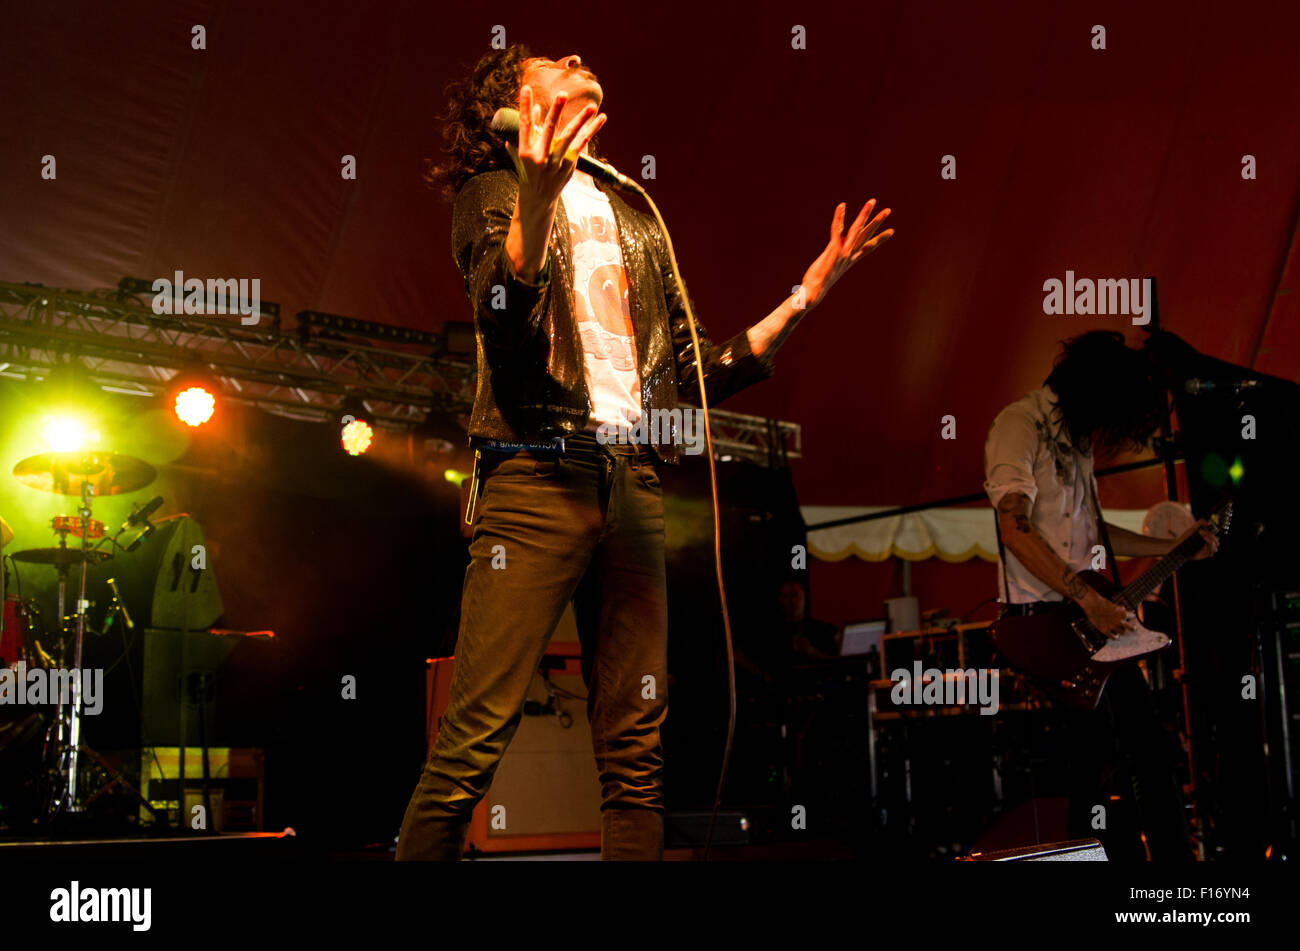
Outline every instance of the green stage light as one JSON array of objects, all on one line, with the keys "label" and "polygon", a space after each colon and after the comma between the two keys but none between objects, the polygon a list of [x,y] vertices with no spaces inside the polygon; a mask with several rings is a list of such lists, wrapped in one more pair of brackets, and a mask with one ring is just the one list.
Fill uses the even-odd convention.
[{"label": "green stage light", "polygon": [[461,487],[466,479],[469,478],[469,474],[461,471],[449,468],[445,471],[444,476],[447,481]]},{"label": "green stage light", "polygon": [[1200,474],[1206,483],[1215,488],[1222,488],[1231,476],[1229,466],[1225,458],[1216,452],[1209,452],[1202,460],[1200,466]]},{"label": "green stage light", "polygon": [[1234,485],[1239,485],[1244,473],[1244,467],[1240,457],[1236,457],[1228,471]]}]

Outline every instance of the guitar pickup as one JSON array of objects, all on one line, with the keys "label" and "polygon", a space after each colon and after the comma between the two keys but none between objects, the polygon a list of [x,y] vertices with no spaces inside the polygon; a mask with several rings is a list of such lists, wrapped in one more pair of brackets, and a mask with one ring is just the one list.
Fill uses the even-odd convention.
[{"label": "guitar pickup", "polygon": [[1084,626],[1084,622],[1076,621],[1071,624],[1072,629],[1080,641],[1086,652],[1091,655],[1100,649],[1090,638],[1085,631]]}]

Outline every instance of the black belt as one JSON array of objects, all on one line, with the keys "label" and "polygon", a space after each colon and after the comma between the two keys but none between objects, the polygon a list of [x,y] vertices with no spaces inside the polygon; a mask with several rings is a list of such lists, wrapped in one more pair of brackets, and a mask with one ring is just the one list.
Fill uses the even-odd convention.
[{"label": "black belt", "polygon": [[654,461],[655,453],[648,445],[611,442],[602,444],[595,433],[585,431],[542,442],[510,442],[485,439],[477,442],[475,448],[487,452],[510,454],[526,451],[531,455],[543,458],[553,458],[559,455],[578,457],[593,460],[604,457],[604,453],[624,452],[637,455],[641,460]]},{"label": "black belt", "polygon": [[478,497],[483,480],[497,464],[520,452],[526,452],[535,458],[548,459],[566,457],[600,466],[616,452],[635,455],[640,462],[657,465],[657,456],[647,444],[602,444],[594,433],[583,432],[542,442],[526,443],[479,439],[472,442],[476,455],[468,502],[465,512],[465,525],[472,525]]}]

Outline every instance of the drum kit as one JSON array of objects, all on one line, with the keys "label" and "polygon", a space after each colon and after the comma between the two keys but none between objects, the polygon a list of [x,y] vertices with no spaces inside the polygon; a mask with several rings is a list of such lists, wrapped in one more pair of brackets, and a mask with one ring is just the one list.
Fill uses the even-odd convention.
[{"label": "drum kit", "polygon": [[[57,622],[43,627],[37,600],[19,593],[5,597],[0,643],[0,668],[7,667],[19,677],[31,677],[33,671],[72,670],[72,676],[61,679],[71,689],[58,691],[47,697],[54,709],[49,717],[27,717],[27,722],[46,722],[42,752],[43,792],[41,810],[46,820],[83,813],[107,787],[92,793],[84,782],[90,760],[112,777],[108,787],[119,783],[144,803],[138,792],[83,741],[83,651],[89,626],[87,591],[88,569],[134,550],[155,528],[148,516],[162,503],[160,498],[138,507],[116,533],[109,535],[103,522],[93,518],[94,498],[136,491],[152,483],[157,473],[148,463],[116,453],[48,453],[21,460],[12,471],[17,480],[31,488],[80,499],[76,516],[56,515],[50,525],[59,542],[53,547],[20,550],[11,554],[12,562],[53,567],[57,574]],[[127,628],[134,626],[111,578],[107,583],[113,595],[108,611]],[[119,539],[133,530],[136,535],[123,545]]]}]

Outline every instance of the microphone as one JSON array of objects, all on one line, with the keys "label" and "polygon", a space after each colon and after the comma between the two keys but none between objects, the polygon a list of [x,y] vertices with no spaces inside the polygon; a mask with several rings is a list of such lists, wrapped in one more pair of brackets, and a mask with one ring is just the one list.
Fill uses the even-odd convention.
[{"label": "microphone", "polygon": [[[616,170],[613,166],[585,155],[578,155],[577,168],[585,172],[594,178],[620,190],[640,194],[644,191],[639,184]],[[509,108],[499,108],[494,115],[491,124],[492,131],[503,138],[518,141],[520,116],[517,109]]]},{"label": "microphone", "polygon": [[156,526],[147,522],[144,530],[129,544],[125,550],[126,553],[132,553],[148,538],[154,533]]},{"label": "microphone", "polygon": [[1259,380],[1223,381],[1216,381],[1192,378],[1185,381],[1183,388],[1186,392],[1193,395],[1203,393],[1213,392],[1222,390],[1231,393],[1239,393],[1244,390],[1259,388],[1263,382]]},{"label": "microphone", "polygon": [[122,526],[123,531],[142,524],[148,524],[148,516],[161,507],[164,501],[163,497],[158,496],[142,506],[136,507],[128,517],[127,521]]}]

